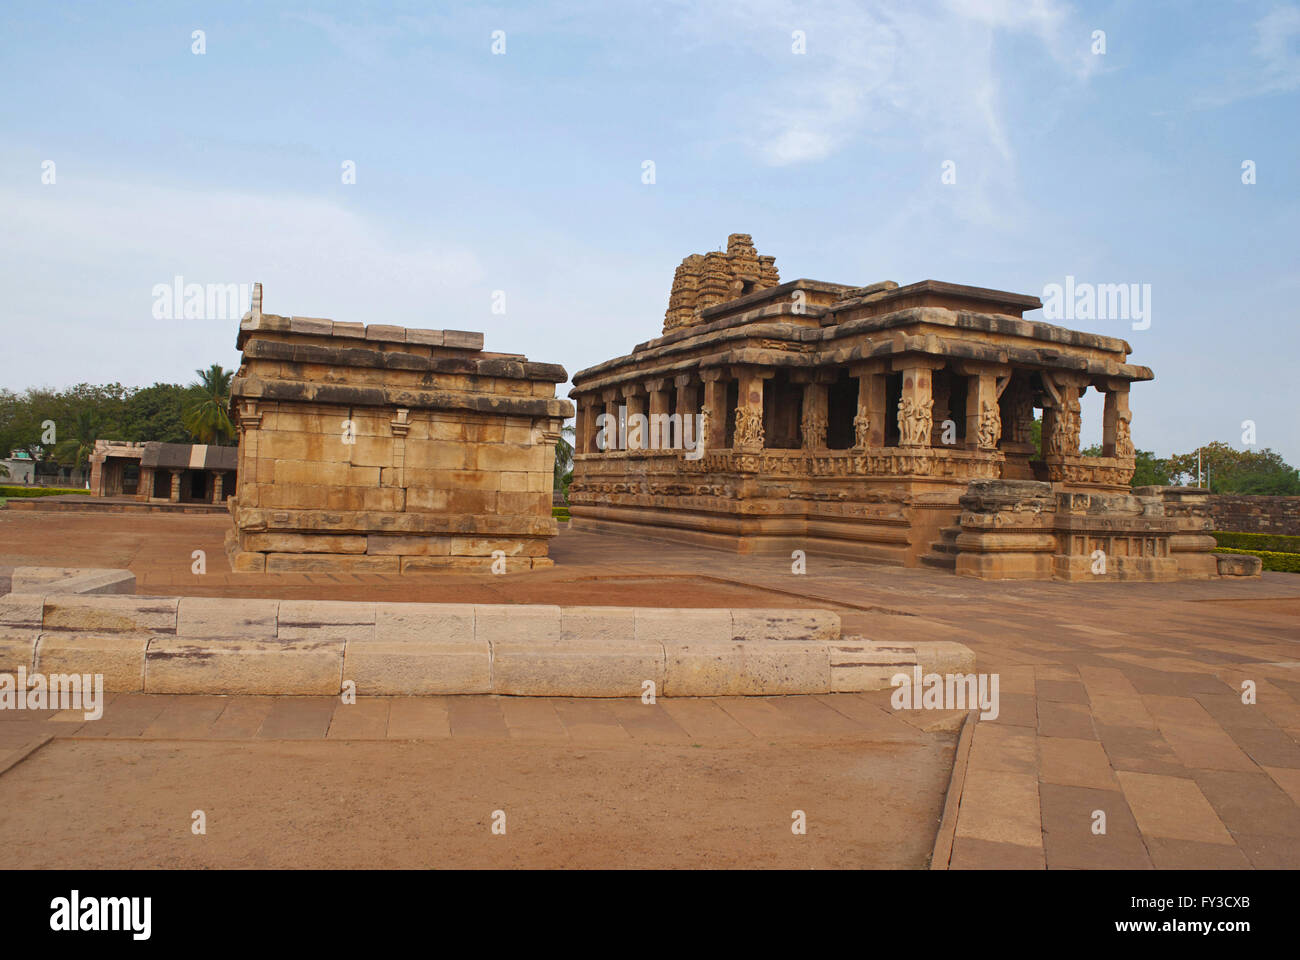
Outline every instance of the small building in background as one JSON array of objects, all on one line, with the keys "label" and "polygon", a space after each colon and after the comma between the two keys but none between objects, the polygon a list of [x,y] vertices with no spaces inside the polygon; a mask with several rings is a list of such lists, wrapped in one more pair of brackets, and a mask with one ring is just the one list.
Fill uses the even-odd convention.
[{"label": "small building in background", "polygon": [[0,482],[17,485],[29,485],[34,482],[35,474],[35,462],[29,453],[19,450],[13,450],[8,458],[0,460],[0,464],[6,469],[7,475],[0,477]]},{"label": "small building in background", "polygon": [[199,503],[223,504],[234,489],[237,466],[237,448],[212,445],[197,445],[154,442],[136,443],[98,440],[91,458],[90,488],[92,495],[103,497],[129,497],[148,502]]}]

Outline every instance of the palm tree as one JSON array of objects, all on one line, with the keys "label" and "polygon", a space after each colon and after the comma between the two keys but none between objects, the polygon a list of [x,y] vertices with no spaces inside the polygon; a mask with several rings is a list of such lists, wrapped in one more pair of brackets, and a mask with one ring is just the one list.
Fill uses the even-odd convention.
[{"label": "palm tree", "polygon": [[63,466],[68,466],[75,470],[83,467],[93,453],[99,430],[99,421],[91,411],[82,409],[75,415],[73,436],[66,436],[55,444],[51,452],[52,458]]},{"label": "palm tree", "polygon": [[575,427],[571,425],[564,425],[561,430],[561,437],[556,441],[554,472],[554,488],[563,494],[567,502],[567,488],[573,464],[573,458],[574,452],[572,443],[566,437],[575,436]]},{"label": "palm tree", "polygon": [[218,363],[205,370],[195,370],[200,379],[189,387],[196,397],[183,411],[181,422],[199,444],[221,444],[234,439],[235,431],[228,412],[233,371],[224,370]]}]

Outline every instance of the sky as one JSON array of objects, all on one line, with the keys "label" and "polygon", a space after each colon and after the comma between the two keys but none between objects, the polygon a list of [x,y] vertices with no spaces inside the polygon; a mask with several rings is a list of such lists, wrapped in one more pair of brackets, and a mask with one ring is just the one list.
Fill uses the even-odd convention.
[{"label": "sky", "polygon": [[[1150,313],[1061,323],[1125,339],[1157,379],[1132,389],[1134,443],[1163,456],[1218,440],[1243,449],[1243,422],[1254,422],[1255,442],[1300,465],[1296,360],[1300,352],[1300,6],[1292,1],[1062,3],[1057,0],[569,2],[566,3],[3,3],[0,23],[0,387],[187,382],[213,362],[235,367],[237,318],[157,318],[160,284],[263,284],[266,313],[485,332],[486,348],[564,365],[571,374],[660,334],[674,269],[685,255],[723,248],[729,233],[749,233],[786,279],[808,278],[846,284],[933,279],[1043,296],[1052,284],[1137,284]],[[1083,403],[1083,444],[1101,439],[1101,397],[1090,390]]]}]

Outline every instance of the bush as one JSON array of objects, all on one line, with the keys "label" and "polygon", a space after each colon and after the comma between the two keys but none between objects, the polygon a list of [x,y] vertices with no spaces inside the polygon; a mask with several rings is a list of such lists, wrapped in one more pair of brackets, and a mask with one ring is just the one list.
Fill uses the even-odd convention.
[{"label": "bush", "polygon": [[78,488],[58,488],[38,487],[0,486],[0,497],[11,498],[37,497],[75,494],[89,496],[91,491]]},{"label": "bush", "polygon": [[1263,570],[1270,571],[1300,573],[1300,554],[1257,550],[1251,550],[1228,548],[1221,548],[1215,553],[1254,555],[1262,559]]},{"label": "bush", "polygon": [[553,518],[562,521],[568,521],[570,518],[570,513],[568,507],[556,506],[552,510]]},{"label": "bush", "polygon": [[1300,536],[1293,536],[1255,533],[1223,532],[1213,532],[1212,535],[1219,546],[1249,551],[1262,551],[1295,554],[1300,554]]}]

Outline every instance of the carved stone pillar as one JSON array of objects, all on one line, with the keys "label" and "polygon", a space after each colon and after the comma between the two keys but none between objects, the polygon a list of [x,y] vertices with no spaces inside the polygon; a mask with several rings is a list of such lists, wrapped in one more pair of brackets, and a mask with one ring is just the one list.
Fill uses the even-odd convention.
[{"label": "carved stone pillar", "polygon": [[1034,418],[1034,397],[1022,375],[1015,375],[1007,397],[1007,405],[1008,417],[1003,420],[1004,436],[1007,442],[1028,447],[1028,452],[1032,452],[1032,426]]},{"label": "carved stone pillar", "polygon": [[857,408],[854,420],[854,449],[881,448],[885,446],[886,430],[886,369],[883,361],[856,365],[850,371],[858,380],[858,393]]},{"label": "carved stone pillar", "polygon": [[214,473],[212,503],[219,504],[223,503],[224,476],[224,472],[218,471]]},{"label": "carved stone pillar", "polygon": [[649,428],[647,448],[657,450],[666,450],[672,446],[668,420],[669,404],[668,380],[665,378],[646,381],[644,385],[649,397]]},{"label": "carved stone pillar", "polygon": [[674,377],[674,385],[676,389],[676,412],[681,423],[680,432],[672,438],[674,448],[685,448],[688,440],[692,449],[699,444],[701,432],[699,422],[695,417],[701,412],[699,408],[698,391],[690,374],[685,374]]},{"label": "carved stone pillar", "polygon": [[646,394],[641,384],[628,384],[623,386],[622,390],[626,411],[626,445],[628,450],[645,450],[648,443],[648,422],[646,414]]},{"label": "carved stone pillar", "polygon": [[828,388],[826,383],[815,380],[804,384],[803,390],[801,418],[802,448],[811,451],[822,450],[826,448],[828,424]]},{"label": "carved stone pillar", "polygon": [[1003,429],[1000,408],[1001,393],[1006,390],[1011,379],[1009,368],[998,368],[969,362],[958,367],[968,377],[967,384],[965,419],[965,448],[990,451],[998,449]]},{"label": "carved stone pillar", "polygon": [[[933,400],[932,419],[935,429],[932,430],[931,445],[936,446],[956,446],[955,436],[951,444],[944,444],[944,422],[953,419],[951,407],[951,377],[942,375],[936,376],[932,373],[932,396]],[[968,429],[966,434],[967,438],[971,436]]]},{"label": "carved stone pillar", "polygon": [[930,447],[933,422],[932,412],[933,402],[931,393],[932,369],[937,362],[929,362],[908,358],[895,362],[895,369],[901,370],[903,377],[902,389],[897,414],[901,447]]},{"label": "carved stone pillar", "polygon": [[582,453],[601,453],[596,441],[601,431],[601,416],[604,411],[604,398],[594,396],[586,398],[586,439],[582,445]]},{"label": "carved stone pillar", "polygon": [[179,469],[169,469],[171,478],[169,501],[173,502],[179,502],[181,495],[181,479],[184,471]]},{"label": "carved stone pillar", "polygon": [[763,449],[765,438],[763,411],[764,380],[772,376],[774,371],[756,367],[742,367],[737,371],[738,387],[738,398],[735,419],[735,432],[734,447],[746,451],[759,451]]},{"label": "carved stone pillar", "polygon": [[1136,455],[1130,433],[1131,413],[1129,406],[1129,383],[1125,381],[1111,381],[1104,385],[1105,393],[1102,451],[1104,457],[1132,458]]},{"label": "carved stone pillar", "polygon": [[701,371],[705,389],[703,417],[705,426],[704,443],[706,449],[722,449],[726,441],[726,399],[728,379],[725,371],[721,368],[709,368]]},{"label": "carved stone pillar", "polygon": [[575,412],[574,435],[572,447],[575,456],[586,452],[587,432],[590,416],[590,410],[589,401],[585,398],[580,398],[575,405]]},{"label": "carved stone pillar", "polygon": [[621,395],[619,390],[611,388],[603,392],[602,397],[604,401],[604,418],[603,429],[597,433],[597,452],[606,453],[620,449],[620,417]]},{"label": "carved stone pillar", "polygon": [[1070,374],[1045,373],[1041,376],[1045,390],[1043,428],[1043,451],[1045,456],[1079,456],[1080,416],[1080,382]]}]

